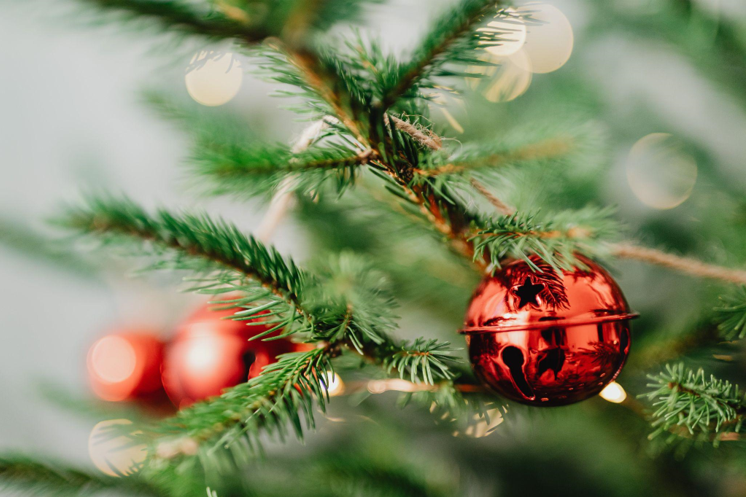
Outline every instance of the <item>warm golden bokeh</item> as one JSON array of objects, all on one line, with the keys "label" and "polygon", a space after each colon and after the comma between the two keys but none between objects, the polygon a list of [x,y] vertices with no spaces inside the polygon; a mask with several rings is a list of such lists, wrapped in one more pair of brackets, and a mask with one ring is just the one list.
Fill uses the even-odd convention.
[{"label": "warm golden bokeh", "polygon": [[484,49],[496,56],[508,56],[513,54],[520,50],[525,43],[527,35],[527,29],[525,24],[517,15],[517,11],[509,7],[508,9],[494,20],[488,23],[486,27],[478,29],[477,32],[496,33],[500,33],[500,43],[490,44]]},{"label": "warm golden bokeh", "polygon": [[678,206],[688,199],[692,192],[697,180],[697,164],[693,157],[684,151],[679,141],[671,135],[666,133],[652,133],[637,141],[630,151],[626,164],[626,170],[628,182],[635,196],[645,205],[660,210],[671,209]]},{"label": "warm golden bokeh", "polygon": [[[101,471],[107,475],[115,477],[126,476],[136,472],[138,465],[144,461],[147,455],[147,447],[143,444],[135,444],[130,436],[121,432],[133,423],[127,419],[114,419],[100,422],[94,426],[89,436],[88,445],[89,455],[94,465]],[[137,435],[139,432],[132,432],[131,435]]]},{"label": "warm golden bokeh", "polygon": [[212,55],[207,52],[203,51],[194,55],[191,62],[191,67],[185,76],[185,82],[188,93],[196,102],[206,106],[220,106],[234,98],[240,89],[243,79],[243,72],[240,63],[231,52],[216,56]]},{"label": "warm golden bokeh", "polygon": [[610,382],[598,395],[605,400],[612,403],[622,403],[627,397],[626,392],[622,386],[616,382]]},{"label": "warm golden bokeh", "polygon": [[[535,73],[548,73],[560,69],[569,59],[572,53],[574,44],[574,36],[572,27],[566,16],[557,8],[549,4],[537,3],[520,7],[517,12],[523,15],[530,15],[526,22],[527,26],[526,40],[521,49],[510,56],[511,60],[523,70]],[[518,57],[521,53],[525,57]]]}]

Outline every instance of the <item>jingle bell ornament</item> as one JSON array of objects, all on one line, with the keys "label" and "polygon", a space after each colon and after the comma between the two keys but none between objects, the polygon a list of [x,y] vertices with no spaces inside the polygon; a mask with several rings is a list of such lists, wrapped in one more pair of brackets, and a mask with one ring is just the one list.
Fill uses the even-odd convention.
[{"label": "jingle bell ornament", "polygon": [[169,397],[178,408],[185,407],[197,401],[222,394],[224,389],[238,385],[258,375],[265,366],[275,362],[278,355],[301,350],[303,346],[286,339],[267,341],[249,339],[274,325],[263,325],[260,318],[249,321],[236,321],[228,318],[235,313],[237,309],[217,310],[211,305],[203,305],[180,326],[173,341],[166,348],[163,369],[163,382]]},{"label": "jingle bell ornament", "polygon": [[96,395],[105,401],[144,401],[155,406],[165,399],[161,378],[161,367],[163,356],[163,344],[154,332],[144,331],[129,331],[111,334],[101,338],[92,345],[87,356],[87,367],[92,388]]},{"label": "jingle bell ornament", "polygon": [[514,261],[492,276],[487,276],[476,290],[467,312],[465,326],[461,333],[466,335],[471,363],[476,375],[487,385],[504,396],[519,402],[536,406],[556,406],[574,403],[597,394],[620,373],[628,354],[630,345],[629,320],[637,316],[631,312],[619,287],[605,270],[588,259],[578,257],[588,269],[565,271],[560,275],[534,255],[531,260],[542,272],[534,272],[526,261]]}]

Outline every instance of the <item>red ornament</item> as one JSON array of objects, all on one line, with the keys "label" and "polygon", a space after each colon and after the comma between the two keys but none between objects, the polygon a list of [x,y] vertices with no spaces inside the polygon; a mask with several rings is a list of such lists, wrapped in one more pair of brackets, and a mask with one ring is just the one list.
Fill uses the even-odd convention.
[{"label": "red ornament", "polygon": [[154,333],[146,331],[129,331],[108,335],[96,341],[89,350],[87,364],[90,380],[94,393],[102,399],[108,401],[120,401],[143,400],[154,405],[159,401],[165,399],[161,379],[161,367],[163,356],[163,344]]},{"label": "red ornament", "polygon": [[466,335],[471,363],[476,375],[491,388],[504,396],[522,403],[538,406],[557,406],[577,402],[597,394],[619,374],[627,357],[630,345],[629,320],[634,317],[618,285],[604,269],[587,259],[581,258],[587,269],[563,272],[561,276],[535,256],[530,259],[542,272],[534,272],[525,261],[513,262],[494,275],[485,278],[475,292],[466,315],[465,328],[460,332]]},{"label": "red ornament", "polygon": [[286,339],[267,341],[249,339],[275,325],[263,325],[260,320],[240,321],[229,319],[238,309],[214,310],[215,306],[203,305],[179,327],[175,338],[166,349],[163,371],[163,382],[169,397],[179,409],[201,400],[221,394],[224,389],[240,384],[260,374],[263,367],[275,362],[277,355],[302,350],[304,346]]}]

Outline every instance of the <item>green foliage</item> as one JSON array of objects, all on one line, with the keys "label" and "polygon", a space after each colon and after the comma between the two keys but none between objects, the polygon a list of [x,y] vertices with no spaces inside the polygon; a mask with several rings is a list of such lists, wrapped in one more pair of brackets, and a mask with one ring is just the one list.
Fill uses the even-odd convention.
[{"label": "green foliage", "polygon": [[668,432],[673,440],[678,436],[688,436],[711,441],[717,443],[725,433],[741,433],[746,412],[746,405],[744,398],[737,385],[733,385],[729,381],[716,379],[713,375],[707,378],[702,368],[695,371],[685,368],[683,364],[667,365],[665,371],[655,375],[650,375],[649,392],[645,395],[656,409],[653,413],[655,431],[649,436],[652,438]]},{"label": "green foliage", "polygon": [[219,445],[230,449],[234,456],[243,458],[246,452],[256,453],[262,449],[262,433],[284,441],[291,432],[302,439],[305,429],[314,427],[314,406],[318,405],[323,410],[328,400],[326,389],[327,375],[333,371],[331,363],[332,348],[326,347],[303,352],[285,354],[279,357],[277,362],[266,367],[261,375],[230,389],[220,396],[179,411],[175,418],[166,420],[157,430],[163,435],[156,440],[161,444],[187,437],[200,442],[213,442],[202,446],[200,450],[210,450],[210,446]]},{"label": "green foliage", "polygon": [[481,45],[497,45],[507,32],[492,28],[481,30],[476,29],[481,23],[498,18],[504,19],[515,15],[499,9],[502,2],[493,0],[467,0],[459,3],[437,21],[413,53],[409,61],[396,66],[382,76],[382,92],[381,107],[386,110],[400,98],[419,98],[421,90],[435,87],[437,77],[465,76],[464,72],[458,72],[457,67],[465,65],[482,65],[486,64],[480,56],[481,51],[476,49]]},{"label": "green foliage", "polygon": [[330,0],[313,3],[295,0],[214,0],[199,2],[184,0],[76,0],[82,4],[99,9],[102,13],[116,16],[117,20],[149,23],[172,32],[203,36],[213,40],[226,39],[236,39],[244,43],[258,43],[271,36],[280,36],[288,34],[284,28],[292,26],[291,34],[296,36],[310,30],[326,30],[339,21],[356,19],[360,15],[362,6],[381,0]]},{"label": "green foliage", "polygon": [[269,23],[263,24],[246,24],[210,7],[207,3],[181,0],[76,0],[80,3],[99,9],[102,13],[115,16],[113,20],[144,23],[155,26],[161,29],[167,29],[171,32],[202,36],[212,39],[236,38],[250,43],[260,42],[265,38],[274,34]]},{"label": "green foliage", "polygon": [[[58,224],[80,232],[99,235],[106,243],[136,243],[135,252],[156,257],[151,269],[186,270],[198,275],[192,282],[191,290],[212,295],[240,291],[245,292],[246,298],[231,301],[232,306],[241,307],[245,304],[260,305],[239,312],[242,318],[249,318],[257,313],[271,308],[276,313],[286,313],[299,301],[305,275],[292,261],[286,261],[275,249],[266,247],[252,237],[244,235],[235,226],[223,221],[214,221],[206,215],[175,215],[162,209],[151,215],[128,199],[90,198],[85,207],[69,208],[67,214],[58,220]],[[283,326],[288,326],[300,316],[294,316]]]},{"label": "green foliage", "polygon": [[538,215],[516,214],[510,216],[498,217],[485,221],[484,226],[474,237],[475,258],[488,254],[492,264],[499,268],[500,261],[508,257],[525,260],[535,271],[540,269],[530,259],[531,255],[536,254],[556,271],[585,266],[576,258],[577,254],[602,255],[606,253],[603,243],[619,232],[618,225],[610,218],[611,210],[587,208],[580,211],[569,211],[560,213],[543,222]]},{"label": "green foliage", "polygon": [[0,219],[0,245],[8,248],[21,255],[43,261],[81,277],[96,279],[96,268],[94,264],[78,256],[72,248],[63,244],[49,236],[45,235],[17,220],[5,219]]},{"label": "green foliage", "polygon": [[255,48],[251,53],[255,58],[255,64],[260,75],[266,79],[293,89],[275,92],[275,96],[294,97],[303,101],[302,106],[292,108],[299,113],[310,113],[311,119],[319,119],[328,115],[336,116],[343,122],[344,126],[338,128],[337,133],[352,140],[365,139],[368,135],[369,111],[372,97],[370,85],[363,77],[353,71],[354,59],[348,54],[334,50],[322,44],[293,51],[284,46],[268,45]]},{"label": "green foliage", "polygon": [[316,331],[315,337],[328,341],[348,340],[358,351],[362,350],[364,343],[369,342],[379,345],[389,341],[386,333],[395,327],[393,312],[397,305],[390,292],[389,285],[385,277],[359,258],[350,253],[343,253],[316,265],[314,272],[317,276],[313,285],[309,286],[303,305],[313,317],[316,328],[324,331]]},{"label": "green foliage", "polygon": [[108,477],[71,468],[63,464],[44,461],[21,455],[0,456],[0,488],[24,490],[35,495],[92,495],[105,493],[109,494],[115,490],[122,491],[129,495],[140,495],[159,496],[163,494],[137,477],[120,478]]},{"label": "green foliage", "polygon": [[722,305],[715,309],[718,315],[718,330],[723,337],[729,340],[746,337],[746,287],[741,286],[731,295],[722,298]]},{"label": "green foliage", "polygon": [[396,346],[382,347],[375,351],[384,368],[389,372],[393,370],[398,371],[400,378],[409,380],[414,383],[423,382],[432,385],[441,379],[449,380],[454,378],[454,373],[448,368],[459,361],[455,358],[448,342],[440,342],[435,339],[418,338],[412,343],[404,343]]}]

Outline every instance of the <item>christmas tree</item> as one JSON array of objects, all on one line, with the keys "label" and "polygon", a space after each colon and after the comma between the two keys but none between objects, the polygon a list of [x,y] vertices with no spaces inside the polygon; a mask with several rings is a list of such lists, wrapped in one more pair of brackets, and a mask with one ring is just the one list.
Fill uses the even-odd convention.
[{"label": "christmas tree", "polygon": [[[169,276],[174,288],[203,295],[203,305],[167,340],[129,331],[99,339],[87,355],[93,390],[103,401],[79,399],[55,385],[45,391],[59,406],[102,421],[90,436],[95,468],[31,454],[0,454],[0,483],[35,494],[250,495],[490,495],[510,493],[588,495],[744,495],[742,435],[746,409],[741,338],[746,337],[746,232],[740,172],[695,132],[676,134],[661,110],[616,87],[608,99],[594,83],[617,77],[601,59],[614,48],[605,35],[615,30],[633,33],[684,58],[737,109],[736,129],[744,118],[744,24],[689,0],[574,5],[586,16],[582,38],[557,6],[478,0],[456,0],[445,5],[420,2],[431,21],[413,44],[397,51],[365,22],[374,13],[396,18],[400,7],[362,0],[80,0],[75,14],[92,23],[134,27],[179,59],[191,54],[185,80],[191,100],[155,84],[142,92],[143,103],[189,136],[188,190],[194,198],[225,197],[247,209],[266,208],[263,222],[247,232],[219,216],[194,209],[143,206],[121,193],[93,192],[52,215],[56,239],[13,220],[1,223],[0,242],[88,277],[119,267]],[[244,72],[261,75],[290,104],[304,131],[279,138],[261,130],[265,116],[251,116],[230,105]],[[306,253],[298,260],[272,247],[273,233],[283,222],[292,222]],[[626,179],[617,178],[612,151],[623,149]],[[580,57],[587,71],[566,70]],[[701,109],[676,100],[672,108]]]}]

